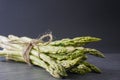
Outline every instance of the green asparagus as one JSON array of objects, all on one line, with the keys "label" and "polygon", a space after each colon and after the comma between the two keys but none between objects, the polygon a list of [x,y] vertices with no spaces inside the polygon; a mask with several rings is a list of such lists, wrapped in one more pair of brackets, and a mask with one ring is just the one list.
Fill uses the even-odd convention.
[{"label": "green asparagus", "polygon": [[[82,37],[78,37],[71,39],[67,38],[60,40],[44,42],[42,39],[44,37],[42,37],[39,39],[34,39],[27,37],[20,37],[12,35],[10,35],[7,37],[0,35],[0,48],[2,48],[0,51],[0,56],[5,57],[6,57],[7,60],[13,60],[19,62],[25,62],[29,64],[30,65],[35,65],[39,66],[43,68],[48,72],[54,77],[56,78],[60,78],[64,77],[68,75],[67,72],[79,73],[80,74],[85,74],[89,72],[95,72],[100,73],[101,71],[101,70],[92,64],[91,64],[86,61],[88,57],[87,54],[93,55],[99,57],[104,58],[104,55],[99,51],[95,49],[83,47],[89,43],[94,42],[100,41],[101,39],[99,38],[87,36]],[[52,37],[51,34],[50,37]]]}]

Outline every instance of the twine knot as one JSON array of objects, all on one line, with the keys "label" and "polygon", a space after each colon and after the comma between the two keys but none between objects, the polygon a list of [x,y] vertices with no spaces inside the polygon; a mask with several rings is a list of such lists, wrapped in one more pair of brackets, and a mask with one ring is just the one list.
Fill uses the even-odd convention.
[{"label": "twine knot", "polygon": [[[46,34],[42,36],[38,39],[34,39],[28,43],[27,44],[27,45],[24,51],[23,52],[23,57],[26,63],[29,63],[27,64],[31,66],[30,56],[30,52],[32,48],[32,47],[37,45],[38,46],[38,50],[39,50],[39,46],[37,44],[41,42],[45,45],[49,44],[53,39],[53,37],[51,33],[47,34]],[[44,41],[45,37],[46,38],[49,37],[48,41]],[[38,54],[38,56],[39,56],[39,55]]]}]

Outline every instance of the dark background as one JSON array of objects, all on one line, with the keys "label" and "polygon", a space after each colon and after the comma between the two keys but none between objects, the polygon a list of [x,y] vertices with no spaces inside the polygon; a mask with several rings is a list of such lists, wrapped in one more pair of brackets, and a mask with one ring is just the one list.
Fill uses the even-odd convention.
[{"label": "dark background", "polygon": [[40,35],[45,34],[45,32],[49,32],[52,31],[55,38],[56,39],[60,39],[70,37],[68,38],[73,38],[79,36],[85,36],[87,35],[92,36],[99,37],[103,39],[102,41],[94,44],[88,45],[89,47],[93,47],[106,53],[116,53],[120,52],[120,27],[120,21],[119,14],[120,16],[119,10],[120,12],[119,2],[115,0],[0,0],[0,35],[4,35],[6,36],[10,34],[13,34],[19,36],[26,36],[34,38],[38,37]]}]

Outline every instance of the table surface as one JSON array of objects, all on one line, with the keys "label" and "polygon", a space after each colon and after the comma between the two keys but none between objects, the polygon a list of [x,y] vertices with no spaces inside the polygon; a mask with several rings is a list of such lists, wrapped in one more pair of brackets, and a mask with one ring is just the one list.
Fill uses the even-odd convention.
[{"label": "table surface", "polygon": [[102,72],[101,74],[94,73],[90,73],[83,75],[69,73],[69,76],[64,79],[56,79],[54,78],[47,72],[42,68],[34,66],[29,66],[24,63],[19,63],[11,61],[6,62],[4,59],[5,58],[0,58],[0,80],[120,80],[120,53],[107,53],[105,54],[106,58],[103,59],[94,57],[90,55],[88,61],[94,64],[100,68],[101,68]]}]

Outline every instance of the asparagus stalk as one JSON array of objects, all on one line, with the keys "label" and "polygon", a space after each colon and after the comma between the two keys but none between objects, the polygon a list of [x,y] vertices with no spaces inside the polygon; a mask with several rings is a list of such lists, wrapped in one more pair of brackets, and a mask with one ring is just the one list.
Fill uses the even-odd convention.
[{"label": "asparagus stalk", "polygon": [[96,42],[102,40],[99,38],[87,36],[83,37],[78,37],[71,39],[68,38],[56,41],[50,43],[50,45],[57,46],[72,46],[76,47],[79,46],[83,46],[91,42]]},{"label": "asparagus stalk", "polygon": [[97,73],[101,73],[101,70],[97,67],[96,66],[85,61],[85,62],[82,63],[91,69],[91,70]]},{"label": "asparagus stalk", "polygon": [[92,71],[90,68],[83,64],[81,64],[71,69],[70,72],[77,73],[82,75]]}]

